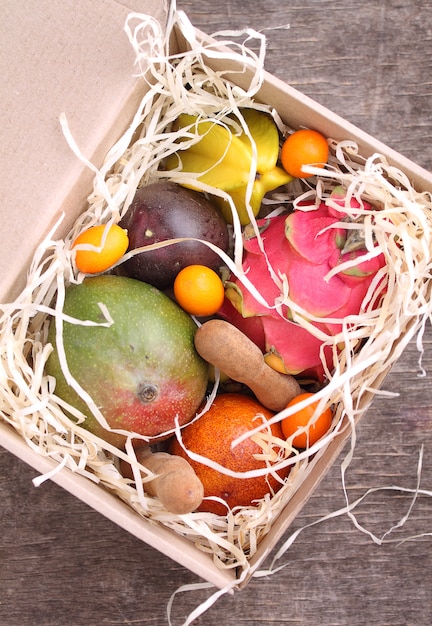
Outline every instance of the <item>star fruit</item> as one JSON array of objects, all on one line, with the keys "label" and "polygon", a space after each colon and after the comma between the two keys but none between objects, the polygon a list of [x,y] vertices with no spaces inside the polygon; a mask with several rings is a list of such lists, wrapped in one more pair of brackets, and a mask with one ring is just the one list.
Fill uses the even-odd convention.
[{"label": "star fruit", "polygon": [[[243,268],[270,308],[256,299],[236,276],[231,275],[226,285],[226,298],[219,315],[239,328],[261,348],[269,365],[282,372],[323,381],[325,376],[325,369],[321,356],[322,349],[327,368],[333,369],[333,351],[330,345],[324,346],[318,332],[312,332],[293,320],[293,311],[285,304],[277,308],[273,306],[281,296],[281,289],[272,276],[286,277],[289,297],[296,307],[301,307],[303,317],[327,338],[341,332],[343,319],[350,315],[358,315],[367,299],[369,287],[376,274],[385,264],[385,256],[379,252],[371,258],[365,259],[366,245],[357,242],[354,250],[350,247],[351,230],[342,227],[346,214],[322,202],[317,209],[305,211],[298,208],[289,214],[258,220],[263,243],[263,251],[255,234],[244,240]],[[332,200],[344,206],[338,189]],[[339,266],[340,270],[328,278],[329,271]],[[349,268],[342,264],[349,260],[353,262]],[[385,286],[383,281],[378,289],[384,290]],[[373,306],[378,304],[380,298],[375,298]],[[269,265],[275,273],[270,275]]]},{"label": "star fruit", "polygon": [[[233,130],[233,119],[229,117],[222,121],[185,114],[181,114],[177,121],[177,128],[186,128],[192,133],[197,133],[201,138],[195,143],[184,148],[180,145],[186,140],[181,140],[177,151],[166,159],[167,170],[179,170],[196,176],[197,181],[227,192],[231,197],[242,225],[248,224],[250,219],[247,207],[248,199],[247,188],[251,170],[254,166],[254,146],[256,151],[256,173],[249,200],[250,209],[255,217],[258,213],[263,199],[266,193],[290,182],[293,178],[282,168],[277,165],[279,150],[279,135],[277,127],[272,118],[267,113],[245,107],[241,112],[255,146],[244,129],[239,133]],[[227,222],[232,223],[233,219],[229,202],[219,197],[215,197]],[[200,188],[188,182],[182,185],[196,189]]]}]

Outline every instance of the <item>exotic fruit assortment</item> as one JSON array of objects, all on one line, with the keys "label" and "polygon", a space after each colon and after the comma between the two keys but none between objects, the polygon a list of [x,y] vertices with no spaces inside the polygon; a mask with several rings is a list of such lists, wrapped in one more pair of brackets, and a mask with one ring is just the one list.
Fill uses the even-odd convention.
[{"label": "exotic fruit assortment", "polygon": [[[173,144],[175,148],[158,169],[159,180],[141,182],[118,224],[92,225],[73,240],[72,259],[81,281],[66,288],[62,314],[51,319],[47,340],[53,349],[46,363],[45,373],[55,380],[55,395],[62,400],[71,419],[97,437],[121,449],[131,445],[139,451],[139,467],[150,469],[156,462],[165,494],[150,480],[146,493],[173,511],[180,510],[172,495],[176,480],[190,482],[194,497],[185,500],[186,511],[209,512],[222,516],[242,508],[260,507],[287,484],[299,450],[314,446],[332,430],[335,400],[330,394],[324,408],[314,394],[327,385],[348,343],[342,339],[344,330],[379,305],[386,288],[386,257],[372,230],[376,212],[370,201],[348,194],[344,185],[332,185],[325,194],[303,193],[302,168],[312,164],[323,174],[329,154],[328,140],[317,131],[291,132],[285,141],[270,114],[248,107],[227,116],[200,117],[183,114],[171,124],[180,135]],[[130,464],[118,466],[128,480],[142,480]],[[361,350],[361,341],[350,341],[349,352]],[[306,405],[296,414],[292,406],[306,398]],[[296,415],[307,416],[291,433]],[[167,443],[153,458],[151,446]],[[190,462],[189,475],[184,474],[184,462]]]},{"label": "exotic fruit assortment", "polygon": [[[260,102],[256,94],[262,78],[255,62],[242,68],[253,74],[249,89],[236,87],[222,72],[208,68],[200,44],[192,42],[188,54],[148,59],[150,78],[141,106],[124,137],[113,146],[97,176],[87,204],[64,240],[49,237],[38,250],[23,297],[3,317],[4,350],[0,373],[7,386],[1,412],[34,448],[99,483],[145,518],[168,527],[213,557],[219,568],[240,571],[256,553],[259,542],[325,454],[329,442],[354,428],[360,407],[367,405],[380,377],[398,358],[394,347],[403,332],[413,333],[431,313],[430,297],[431,201],[428,194],[415,191],[407,177],[378,154],[363,158],[351,137],[339,141],[291,117],[289,106]],[[136,50],[140,51],[139,29],[129,32]]]}]

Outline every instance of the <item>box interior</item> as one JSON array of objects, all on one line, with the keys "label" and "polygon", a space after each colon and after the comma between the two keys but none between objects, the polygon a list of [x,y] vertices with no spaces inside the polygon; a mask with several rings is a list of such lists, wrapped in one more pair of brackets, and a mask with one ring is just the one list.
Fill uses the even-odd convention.
[{"label": "box interior", "polygon": [[3,241],[0,251],[0,297],[2,302],[14,300],[24,286],[25,274],[37,245],[64,213],[65,217],[55,235],[60,238],[67,232],[79,212],[91,187],[93,173],[73,154],[64,137],[58,117],[64,113],[73,136],[84,157],[99,167],[109,148],[125,129],[137,106],[140,93],[136,89],[134,52],[123,30],[127,15],[134,11],[147,12],[165,25],[166,13],[165,3],[158,0],[127,0],[121,3],[108,0],[101,5],[90,0],[82,0],[78,11],[74,0],[63,1],[61,10],[54,0],[40,0],[36,11],[31,0],[23,0],[18,3],[8,0],[2,5],[0,64],[2,72],[1,104],[6,114],[2,120],[2,137],[0,195],[2,199],[2,229]]}]

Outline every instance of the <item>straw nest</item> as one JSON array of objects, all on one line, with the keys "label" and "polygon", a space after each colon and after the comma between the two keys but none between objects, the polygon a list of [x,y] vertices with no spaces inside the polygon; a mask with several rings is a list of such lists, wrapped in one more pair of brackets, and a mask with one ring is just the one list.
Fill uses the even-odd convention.
[{"label": "straw nest", "polygon": [[[167,38],[153,19],[142,15],[130,15],[125,28],[134,48],[142,83],[148,88],[127,131],[110,150],[101,169],[94,168],[94,187],[82,212],[65,240],[56,239],[54,231],[39,245],[28,273],[27,285],[15,302],[1,305],[1,418],[15,428],[34,451],[57,460],[59,467],[84,475],[119,497],[140,514],[181,534],[201,549],[210,553],[221,568],[245,568],[257,545],[333,439],[344,428],[354,437],[356,420],[379,388],[380,381],[416,333],[421,351],[421,334],[431,313],[432,198],[430,193],[415,191],[407,177],[378,154],[364,160],[349,137],[343,142],[331,142],[331,157],[327,168],[316,172],[311,185],[299,184],[273,198],[272,211],[311,197],[311,202],[327,198],[335,186],[343,183],[349,197],[366,200],[374,206],[362,223],[366,242],[373,242],[385,256],[387,264],[376,280],[386,280],[387,288],[376,308],[366,307],[359,315],[344,321],[340,335],[326,339],[332,347],[345,346],[337,355],[326,385],[317,393],[323,405],[336,405],[333,430],[310,450],[279,461],[294,465],[285,485],[273,498],[267,496],[255,507],[238,509],[223,517],[200,513],[178,516],[168,513],[156,499],[146,496],[144,488],[124,479],[118,470],[118,459],[128,459],[137,468],[131,444],[122,452],[96,438],[66,416],[64,404],[53,394],[54,384],[43,372],[51,348],[46,343],[47,325],[52,316],[60,315],[66,285],[83,281],[84,275],[77,273],[73,263],[72,244],[79,233],[93,224],[118,222],[127,210],[138,186],[168,175],[161,167],[164,158],[175,150],[179,131],[172,131],[172,124],[181,112],[219,116],[233,112],[241,119],[240,107],[256,107],[270,112],[284,137],[291,131],[288,120],[282,120],[271,105],[258,104],[256,97],[263,80],[265,38],[254,32],[239,33],[245,41],[236,42],[236,36],[219,34],[217,46],[210,41],[200,41],[183,13],[172,12],[168,32],[175,27],[186,40],[188,51],[171,56]],[[249,87],[242,89],[210,67],[214,59],[239,62],[250,74]],[[220,255],[231,271],[242,277],[242,238],[239,223],[233,223],[233,256]],[[67,121],[61,118],[66,137],[78,158],[83,158],[67,128]],[[173,178],[181,183],[181,173],[172,173]],[[246,44],[253,39],[256,53]],[[298,323],[306,323],[298,310]],[[359,208],[354,217],[365,213]]]}]

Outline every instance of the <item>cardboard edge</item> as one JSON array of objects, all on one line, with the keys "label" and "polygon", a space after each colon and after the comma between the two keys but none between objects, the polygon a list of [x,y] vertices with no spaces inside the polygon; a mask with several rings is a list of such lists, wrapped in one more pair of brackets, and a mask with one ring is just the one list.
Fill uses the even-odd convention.
[{"label": "cardboard edge", "polygon": [[[249,561],[251,570],[239,586],[242,590],[248,583],[256,571],[269,556],[272,551],[289,528],[296,517],[312,496],[348,443],[352,434],[349,424],[345,424],[342,431],[329,443],[310,473],[306,477],[292,497],[273,523],[271,530],[261,541],[256,553]],[[375,396],[373,392],[369,391],[364,395],[360,408],[361,410],[355,420],[355,427],[372,404]],[[385,380],[393,369],[389,366],[376,377],[374,387],[381,388]]]},{"label": "cardboard edge", "polygon": [[[233,583],[235,578],[235,572],[228,570],[222,570],[216,567],[211,556],[207,553],[196,550],[193,554],[189,552],[193,544],[169,529],[145,519],[118,498],[87,478],[67,469],[61,469],[53,474],[49,479],[58,485],[102,515],[134,536],[185,567],[202,578],[204,570],[206,580],[219,588],[223,588]],[[30,448],[22,437],[10,426],[4,423],[0,423],[0,442],[3,447],[42,475],[55,471],[59,464],[51,458],[42,456]]]}]

